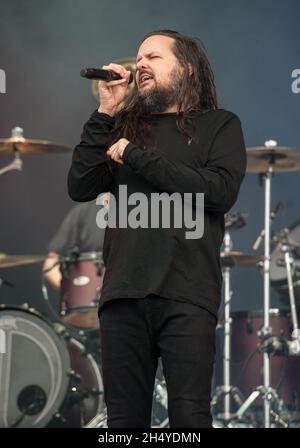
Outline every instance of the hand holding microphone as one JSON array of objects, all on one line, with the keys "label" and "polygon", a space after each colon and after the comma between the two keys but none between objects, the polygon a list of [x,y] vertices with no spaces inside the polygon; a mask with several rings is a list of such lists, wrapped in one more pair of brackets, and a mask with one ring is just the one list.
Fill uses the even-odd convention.
[{"label": "hand holding microphone", "polygon": [[[119,105],[124,99],[128,86],[133,80],[133,74],[124,68],[124,66],[118,64],[110,63],[111,64],[102,66],[102,69],[96,69],[88,68],[81,70],[80,75],[89,79],[99,79],[98,86],[100,105],[97,112],[109,114],[110,116],[114,116]],[[129,142],[126,138],[121,138],[110,147],[107,152],[107,156],[112,160],[120,164],[123,164],[122,156],[125,149]]]},{"label": "hand holding microphone", "polygon": [[[124,68],[124,66],[118,64],[110,63],[111,64],[102,66],[103,70],[91,69],[85,69],[81,70],[81,75],[89,79],[99,79],[98,86],[100,105],[98,111],[101,113],[105,113],[111,116],[114,116],[119,105],[123,101],[129,84],[133,79],[132,73]],[[112,79],[115,77],[119,77],[122,79]]]}]

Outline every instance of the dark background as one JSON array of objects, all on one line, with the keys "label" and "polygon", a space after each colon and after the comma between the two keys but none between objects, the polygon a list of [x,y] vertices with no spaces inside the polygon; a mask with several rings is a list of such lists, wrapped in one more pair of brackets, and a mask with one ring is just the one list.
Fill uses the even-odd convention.
[{"label": "dark background", "polygon": [[[262,145],[268,139],[273,138],[281,145],[300,147],[299,124],[300,95],[291,92],[291,71],[299,66],[299,35],[300,3],[295,0],[280,1],[200,0],[145,1],[141,0],[122,1],[98,0],[30,0],[24,1],[0,1],[0,68],[6,71],[7,93],[0,94],[1,138],[10,136],[11,128],[21,125],[27,138],[46,139],[73,147],[78,142],[83,124],[98,104],[91,92],[91,83],[78,75],[83,66],[100,66],[113,60],[128,57],[135,57],[140,40],[146,32],[159,28],[171,28],[201,39],[206,46],[214,71],[221,106],[237,113],[242,121],[247,147]],[[22,172],[12,172],[0,177],[0,252],[11,254],[45,253],[50,239],[65,215],[74,203],[67,197],[66,178],[72,152],[67,154],[23,156],[24,168]],[[258,182],[257,175],[247,173],[238,201],[233,210],[249,214],[247,227],[234,233],[233,238],[235,250],[252,251],[251,247],[263,224],[264,193]],[[8,305],[26,302],[43,311],[44,305],[41,290],[41,264],[0,270],[0,276],[16,284],[16,289],[0,288],[0,302]],[[274,230],[290,225],[300,217],[299,196],[299,173],[276,175],[273,182],[272,204],[283,201],[284,205],[274,224]],[[257,268],[235,269],[233,276],[233,310],[262,309],[262,277]],[[0,155],[0,167],[4,166],[12,157]],[[277,293],[272,293],[272,307],[278,306]]]}]

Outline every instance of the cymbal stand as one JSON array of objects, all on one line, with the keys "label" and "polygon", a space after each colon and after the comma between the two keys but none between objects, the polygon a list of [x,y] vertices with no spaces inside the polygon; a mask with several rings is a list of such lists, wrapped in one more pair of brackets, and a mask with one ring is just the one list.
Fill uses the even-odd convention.
[{"label": "cymbal stand", "polygon": [[[0,175],[4,174],[7,172],[14,170],[22,171],[23,163],[23,162],[20,157],[20,154],[16,147],[16,145],[14,145],[14,158],[13,162],[6,166],[0,169]],[[15,139],[20,139],[20,141],[24,141],[23,133],[23,129],[19,127],[16,127],[12,129],[11,137]]]},{"label": "cymbal stand", "polygon": [[15,152],[15,157],[12,163],[0,169],[0,175],[2,175],[6,173],[7,172],[15,170],[22,171],[23,162],[21,159],[18,151]]},{"label": "cymbal stand", "polygon": [[[232,397],[239,407],[243,402],[243,398],[241,393],[238,388],[231,385],[231,373],[230,369],[231,359],[231,333],[232,321],[230,308],[232,292],[231,287],[231,266],[223,266],[224,292],[224,337],[223,360],[223,385],[217,387],[213,396],[211,403],[212,407],[216,406],[221,397],[224,396],[223,409],[223,414],[217,417],[223,421],[224,421],[225,425],[232,419],[231,405],[231,399]],[[226,228],[224,238],[224,253],[232,251],[232,241],[229,230]]]},{"label": "cymbal stand", "polygon": [[[264,341],[272,337],[272,329],[270,325],[270,241],[271,219],[271,181],[273,174],[273,167],[276,162],[276,157],[274,153],[266,152],[269,157],[268,164],[268,168],[265,173],[262,173],[264,177],[265,197],[264,226],[264,257],[263,268],[264,290],[263,299],[264,297],[264,323],[259,333],[259,337]],[[277,392],[271,386],[270,354],[267,350],[263,352],[263,385],[257,387],[250,395],[239,409],[236,414],[237,419],[240,419],[248,409],[257,399],[261,397],[263,401],[264,415],[264,428],[271,428],[271,413],[274,420],[279,422],[283,427],[288,425],[280,418],[280,414],[283,409],[283,402],[279,398]],[[270,140],[265,143],[266,149],[277,146],[277,142]]]}]

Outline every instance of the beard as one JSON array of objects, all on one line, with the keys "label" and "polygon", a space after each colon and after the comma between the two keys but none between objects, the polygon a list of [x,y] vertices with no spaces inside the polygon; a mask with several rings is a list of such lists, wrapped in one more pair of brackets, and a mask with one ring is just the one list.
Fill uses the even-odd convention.
[{"label": "beard", "polygon": [[164,86],[158,86],[156,85],[143,91],[138,92],[139,107],[142,112],[143,116],[158,113],[162,113],[168,108],[177,104],[182,80],[181,75],[179,68],[175,66],[169,75],[169,83]]}]

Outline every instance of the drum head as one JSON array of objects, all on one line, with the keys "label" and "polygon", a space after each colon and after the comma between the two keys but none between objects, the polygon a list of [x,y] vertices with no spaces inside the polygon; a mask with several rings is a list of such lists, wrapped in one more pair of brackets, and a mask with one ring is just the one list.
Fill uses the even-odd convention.
[{"label": "drum head", "polygon": [[64,337],[59,335],[52,324],[36,311],[32,310],[24,310],[20,308],[14,308],[0,307],[0,329],[5,332],[5,353],[0,355],[0,427],[44,427],[59,409],[68,389],[69,379],[67,374],[70,368],[70,358]]}]

